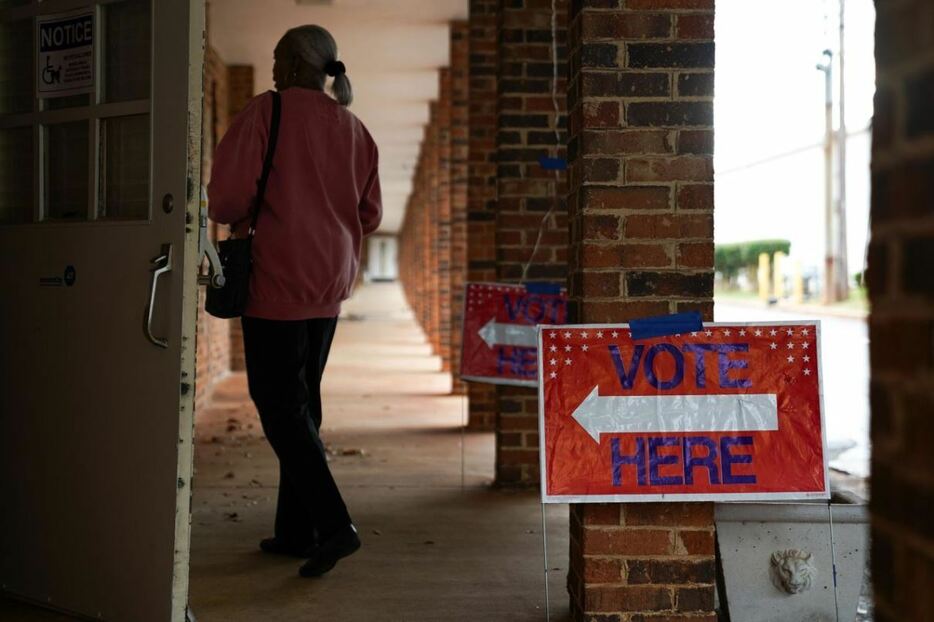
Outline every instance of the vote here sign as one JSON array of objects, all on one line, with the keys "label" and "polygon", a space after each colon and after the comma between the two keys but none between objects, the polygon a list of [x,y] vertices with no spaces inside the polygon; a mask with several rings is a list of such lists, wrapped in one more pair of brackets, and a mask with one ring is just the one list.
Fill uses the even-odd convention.
[{"label": "vote here sign", "polygon": [[820,368],[820,327],[818,322],[791,322],[780,324],[705,324],[703,330],[634,341],[627,325],[540,327],[540,420],[544,503],[682,500],[763,500],[829,498]]},{"label": "vote here sign", "polygon": [[545,323],[553,325],[565,323],[567,315],[567,297],[565,291],[557,287],[513,285],[492,283],[471,283],[466,286],[462,349],[461,376],[466,380],[508,385],[538,386],[538,372],[537,324]]}]

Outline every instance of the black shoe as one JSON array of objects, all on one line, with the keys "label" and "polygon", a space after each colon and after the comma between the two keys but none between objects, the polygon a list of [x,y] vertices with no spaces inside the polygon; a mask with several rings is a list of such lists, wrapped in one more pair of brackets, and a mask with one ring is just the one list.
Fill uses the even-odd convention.
[{"label": "black shoe", "polygon": [[319,577],[331,570],[339,560],[352,554],[360,548],[361,542],[353,525],[348,525],[326,539],[315,548],[307,562],[300,568],[299,573],[302,577]]},{"label": "black shoe", "polygon": [[307,558],[311,556],[314,550],[314,546],[310,545],[302,546],[282,541],[274,537],[263,539],[260,543],[260,549],[266,553],[301,558]]}]

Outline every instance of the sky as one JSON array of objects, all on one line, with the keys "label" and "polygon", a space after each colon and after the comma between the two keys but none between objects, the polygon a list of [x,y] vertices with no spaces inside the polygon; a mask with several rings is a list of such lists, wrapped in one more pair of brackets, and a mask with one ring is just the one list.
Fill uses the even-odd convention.
[{"label": "sky", "polygon": [[[725,243],[767,238],[791,239],[791,253],[807,269],[822,266],[824,253],[824,74],[816,69],[825,48],[835,51],[834,72],[837,77],[839,0],[718,0],[716,18],[717,48],[715,98],[716,242]],[[870,124],[875,86],[874,37],[874,9],[872,0],[845,0],[845,53],[847,148],[847,225],[849,273],[857,272],[864,263],[869,213]],[[834,101],[838,101],[838,79],[834,78]]]}]

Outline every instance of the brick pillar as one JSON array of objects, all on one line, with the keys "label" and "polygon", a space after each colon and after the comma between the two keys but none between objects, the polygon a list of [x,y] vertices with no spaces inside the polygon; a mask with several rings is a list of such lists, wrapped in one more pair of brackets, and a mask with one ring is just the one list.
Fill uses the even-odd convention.
[{"label": "brick pillar", "polygon": [[[228,69],[228,80],[227,107],[230,118],[239,113],[254,96],[255,88],[253,67],[248,65],[230,65]],[[230,370],[235,371],[246,371],[245,360],[243,345],[242,328],[239,321],[229,321],[230,339]]]},{"label": "brick pillar", "polygon": [[[204,288],[199,288],[199,309],[197,321],[196,376],[195,396],[196,408],[204,406],[209,398],[213,385],[229,371],[230,357],[229,323],[211,316],[205,312],[203,307],[205,292]],[[228,95],[228,68],[214,49],[208,45],[205,55],[202,150],[202,177],[204,185],[209,182],[214,148],[228,127],[229,113],[226,103]],[[216,227],[212,226],[208,229],[212,239],[216,239]]]},{"label": "brick pillar", "polygon": [[[497,140],[497,205],[495,237],[498,281],[505,282],[565,282],[567,275],[567,247],[568,241],[564,174],[545,170],[538,163],[540,156],[563,156],[564,133],[566,102],[566,47],[567,1],[557,1],[558,81],[553,85],[551,3],[538,0],[499,0],[500,22],[498,71]],[[497,447],[496,480],[499,485],[530,485],[539,482],[537,390],[517,387],[498,387],[497,392],[498,414],[496,428]],[[557,93],[558,115],[552,95],[553,86]],[[555,128],[560,128],[560,140],[556,141]],[[553,210],[550,218],[544,218],[549,210]]]},{"label": "brick pillar", "polygon": [[[629,0],[625,3],[602,0],[579,0],[570,21],[571,74],[568,95],[570,110],[570,163],[569,204],[571,240],[571,316],[579,323],[622,322],[641,316],[698,309],[711,321],[713,306],[713,32],[714,0]],[[674,620],[714,622],[715,563],[712,503],[572,505],[569,588],[573,620]]]},{"label": "brick pillar", "polygon": [[[469,149],[467,169],[468,182],[467,199],[467,280],[474,282],[490,282],[496,280],[495,213],[496,191],[496,172],[497,82],[498,0],[470,0],[469,31]],[[493,430],[496,414],[496,390],[491,384],[470,383],[468,387],[469,405],[469,428],[476,430]]]},{"label": "brick pillar", "polygon": [[425,333],[427,339],[431,344],[431,310],[434,273],[432,263],[433,249],[431,223],[431,211],[434,199],[434,176],[432,168],[434,127],[429,124],[424,128],[424,134],[412,180],[413,186],[408,200],[402,228],[399,235],[400,245],[399,255],[400,269],[400,277],[407,300],[419,325]]},{"label": "brick pillar", "polygon": [[451,278],[451,243],[452,223],[450,162],[451,156],[452,81],[450,68],[444,67],[439,72],[439,101],[437,105],[436,130],[437,185],[436,198],[438,217],[438,225],[433,234],[437,245],[438,294],[437,343],[443,371],[451,371],[452,305]]},{"label": "brick pillar", "polygon": [[930,457],[934,438],[934,222],[934,115],[934,8],[928,0],[877,1],[875,116],[873,122],[871,240],[868,271],[871,306],[870,331],[872,470],[871,474],[872,560],[876,622],[932,619],[934,608],[934,530],[934,460]]},{"label": "brick pillar", "polygon": [[467,271],[467,209],[468,175],[467,164],[469,153],[468,133],[469,129],[468,101],[469,97],[469,25],[467,21],[454,21],[451,25],[451,44],[450,48],[451,68],[450,156],[451,251],[451,311],[450,324],[451,336],[452,394],[465,395],[467,391],[466,383],[459,379],[461,354],[464,293]]},{"label": "brick pillar", "polygon": [[426,176],[425,217],[423,234],[428,255],[427,262],[428,269],[426,287],[426,307],[425,311],[427,330],[429,341],[435,354],[440,353],[440,333],[439,329],[440,319],[440,248],[438,231],[440,220],[439,197],[439,164],[438,160],[439,108],[438,102],[431,102],[430,107],[430,120],[425,141],[426,157]]}]

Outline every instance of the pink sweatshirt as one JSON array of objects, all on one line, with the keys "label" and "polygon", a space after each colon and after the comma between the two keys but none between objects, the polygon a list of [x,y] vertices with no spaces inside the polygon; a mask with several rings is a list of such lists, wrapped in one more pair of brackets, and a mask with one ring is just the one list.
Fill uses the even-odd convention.
[{"label": "pink sweatshirt", "polygon": [[[361,121],[323,92],[294,87],[281,91],[282,111],[277,147],[252,246],[254,262],[246,315],[265,319],[294,320],[338,316],[341,302],[350,296],[359,266],[362,239],[377,228],[382,216],[377,147]],[[254,98],[234,120],[216,149],[208,192],[210,218],[222,224],[236,224],[237,236],[245,235],[265,155],[272,112],[272,96],[268,92]]]}]

